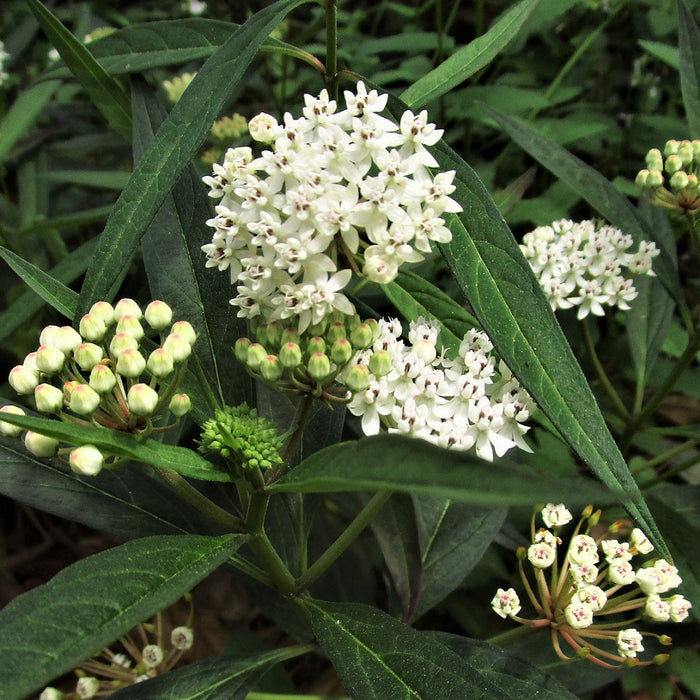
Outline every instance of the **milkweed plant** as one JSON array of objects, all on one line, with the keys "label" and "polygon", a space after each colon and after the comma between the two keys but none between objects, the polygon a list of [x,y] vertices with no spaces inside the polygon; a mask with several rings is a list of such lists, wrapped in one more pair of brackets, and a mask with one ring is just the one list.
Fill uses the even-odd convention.
[{"label": "milkweed plant", "polygon": [[[619,112],[614,132],[600,137],[571,110],[599,42],[644,13],[632,3],[502,3],[500,16],[478,3],[472,41],[458,38],[467,13],[437,1],[433,19],[409,4],[382,8],[323,0],[278,0],[232,22],[216,3],[177,3],[171,15],[91,10],[78,21],[69,9],[29,0],[3,8],[3,19],[34,18],[0,42],[1,254],[11,283],[0,331],[8,366],[0,414],[0,491],[11,499],[116,536],[119,543],[71,564],[0,610],[2,698],[313,697],[464,699],[473,697],[568,698],[654,686],[664,698],[697,692],[693,607],[697,600],[697,494],[699,311],[700,113],[699,30],[687,2],[679,0],[677,24],[639,42],[646,51],[627,75],[640,117]],[[197,648],[207,633],[198,584],[226,573],[250,610],[244,619],[274,627],[276,645],[234,643],[241,628],[217,650]],[[563,42],[538,89],[530,49],[556,24],[579,39]],[[641,79],[641,64],[666,60],[665,85]],[[172,624],[163,611],[184,596],[190,613]],[[314,682],[320,676],[336,679],[332,695]]]}]

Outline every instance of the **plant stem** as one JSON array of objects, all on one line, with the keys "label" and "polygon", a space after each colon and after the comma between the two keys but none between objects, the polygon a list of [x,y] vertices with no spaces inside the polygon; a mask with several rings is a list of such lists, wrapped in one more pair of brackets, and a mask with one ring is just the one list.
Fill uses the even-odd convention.
[{"label": "plant stem", "polygon": [[334,100],[338,99],[338,74],[337,53],[337,0],[325,0],[326,20],[326,74],[325,78],[330,97]]},{"label": "plant stem", "polygon": [[389,491],[382,491],[374,494],[370,500],[341,534],[311,566],[296,580],[295,589],[297,593],[304,591],[328,569],[337,559],[354,541],[389,499],[393,493]]},{"label": "plant stem", "polygon": [[206,516],[229,532],[240,533],[245,532],[245,523],[239,518],[233,515],[214,503],[196,489],[179,474],[171,470],[159,467],[153,467],[161,478],[188,503]]},{"label": "plant stem", "polygon": [[513,643],[529,636],[540,630],[541,628],[523,625],[489,638],[486,641],[491,644],[501,647],[505,647]]},{"label": "plant stem", "polygon": [[632,474],[638,474],[662,464],[672,458],[696,446],[698,442],[692,438],[683,443],[672,448],[660,454],[652,459],[646,461],[632,469],[631,470]]}]

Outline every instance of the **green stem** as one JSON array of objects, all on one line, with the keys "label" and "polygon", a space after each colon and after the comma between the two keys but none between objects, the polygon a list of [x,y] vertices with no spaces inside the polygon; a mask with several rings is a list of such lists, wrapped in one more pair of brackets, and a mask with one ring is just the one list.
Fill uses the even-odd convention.
[{"label": "green stem", "polygon": [[191,356],[191,363],[199,388],[204,389],[204,396],[207,402],[209,409],[212,414],[219,408],[225,404],[220,385],[217,387],[219,395],[218,400],[212,391],[209,385],[209,381],[204,374],[202,366],[198,356],[194,352]]},{"label": "green stem", "polygon": [[581,325],[583,330],[583,337],[586,348],[597,375],[603,387],[613,403],[618,412],[625,420],[629,420],[631,417],[629,412],[619,395],[610,381],[599,359],[591,336],[587,318],[583,318]]},{"label": "green stem", "polygon": [[541,628],[523,625],[489,638],[486,641],[491,644],[501,647],[505,647],[531,635],[543,628]]},{"label": "green stem", "polygon": [[313,401],[313,397],[309,394],[304,394],[296,410],[293,423],[293,431],[286,444],[282,456],[282,464],[272,470],[268,475],[266,479],[267,484],[273,483],[282,476],[289,466],[289,463],[301,439],[308,420]]},{"label": "green stem", "polygon": [[338,82],[337,43],[337,0],[325,0],[326,18],[326,76],[325,74],[326,85],[331,99],[338,100]]},{"label": "green stem", "polygon": [[664,452],[653,458],[642,463],[631,470],[631,474],[638,474],[656,467],[692,448],[697,445],[697,441],[693,439],[690,439],[681,444],[674,447]]},{"label": "green stem", "polygon": [[272,587],[273,583],[272,580],[264,570],[248,561],[236,553],[229,558],[229,562],[236,568],[252,578],[265,585]]},{"label": "green stem", "polygon": [[370,500],[341,534],[311,566],[296,580],[295,589],[297,593],[304,591],[325,572],[354,541],[391,497],[392,491],[382,491],[374,494]]},{"label": "green stem", "polygon": [[161,478],[188,503],[225,529],[230,532],[241,533],[245,532],[245,525],[242,520],[228,512],[214,503],[196,489],[179,474],[171,470],[159,467],[153,467]]}]

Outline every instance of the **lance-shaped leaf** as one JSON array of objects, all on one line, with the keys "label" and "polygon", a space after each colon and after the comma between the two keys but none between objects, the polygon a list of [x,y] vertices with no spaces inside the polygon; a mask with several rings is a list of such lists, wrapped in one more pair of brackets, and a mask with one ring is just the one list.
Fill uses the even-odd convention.
[{"label": "lance-shaped leaf", "polygon": [[4,697],[10,700],[19,700],[85,660],[155,613],[172,603],[229,558],[247,539],[239,534],[216,537],[184,535],[150,537],[130,542],[84,559],[66,568],[47,583],[18,597],[0,612],[0,653],[4,661],[0,667],[0,683]]},{"label": "lance-shaped leaf", "polygon": [[524,0],[504,13],[489,31],[455,53],[436,68],[411,85],[400,96],[409,108],[416,109],[439,97],[490,63],[493,59],[514,37],[537,4],[539,0]]},{"label": "lance-shaped leaf", "polygon": [[89,51],[62,23],[55,15],[38,0],[27,0],[29,6],[49,39],[96,106],[116,131],[129,140],[131,135],[131,120],[129,100],[121,85],[117,82],[102,68]]},{"label": "lance-shaped leaf", "polygon": [[158,131],[154,140],[137,165],[132,176],[117,202],[101,236],[94,264],[88,269],[82,289],[78,313],[85,313],[96,299],[110,298],[121,282],[142,235],[210,129],[219,112],[244,73],[262,42],[287,13],[308,0],[280,0],[251,17],[246,23],[236,30],[221,48],[208,59]]},{"label": "lance-shaped leaf", "polygon": [[3,421],[17,425],[74,445],[92,444],[99,449],[117,456],[171,470],[192,478],[211,481],[233,481],[234,477],[232,473],[214,465],[195,452],[186,448],[162,443],[155,440],[104,428],[71,425],[60,421],[32,416],[17,416],[13,414],[3,414]]},{"label": "lance-shaped leaf", "polygon": [[554,680],[535,667],[529,667],[523,662],[515,663],[512,676],[503,650],[482,644],[478,656],[471,657],[457,653],[428,634],[417,631],[375,608],[359,604],[314,601],[308,603],[314,632],[323,650],[327,653],[351,698],[390,698],[394,700],[432,700],[437,697],[452,700],[491,700],[495,698],[510,700],[535,697],[550,700],[567,700],[574,697]]},{"label": "lance-shaped leaf", "polygon": [[677,0],[679,28],[679,48],[681,89],[686,116],[690,129],[690,136],[694,138],[700,138],[700,31],[693,16],[684,0]]},{"label": "lance-shaped leaf", "polygon": [[354,441],[340,443],[316,452],[267,489],[271,493],[280,492],[397,491],[450,498],[455,501],[484,506],[527,505],[550,499],[570,500],[577,503],[608,502],[624,495],[612,493],[591,479],[579,478],[557,478],[550,472],[539,472],[505,460],[487,462],[470,453],[440,448],[420,439],[400,435],[385,434]]}]

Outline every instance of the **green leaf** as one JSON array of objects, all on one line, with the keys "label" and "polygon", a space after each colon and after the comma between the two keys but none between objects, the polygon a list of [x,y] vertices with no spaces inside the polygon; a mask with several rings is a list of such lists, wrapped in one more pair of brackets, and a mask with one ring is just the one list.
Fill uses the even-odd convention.
[{"label": "green leaf", "polygon": [[187,665],[165,674],[110,694],[112,700],[189,700],[243,700],[265,674],[276,665],[310,651],[310,646],[301,647],[289,646],[272,651],[239,657],[228,654],[211,658],[207,658]]},{"label": "green leaf", "polygon": [[10,250],[0,246],[0,257],[42,298],[66,317],[73,317],[79,298],[77,293],[67,287],[51,275],[41,270]]},{"label": "green leaf", "polygon": [[18,96],[0,123],[0,162],[3,162],[14,145],[32,125],[61,84],[57,79],[38,84],[23,92]]},{"label": "green leaf", "polygon": [[470,329],[479,326],[478,321],[448,295],[420,276],[410,272],[399,272],[395,281],[381,286],[389,300],[406,319],[415,320],[421,316],[435,319],[440,322],[441,328],[440,343],[456,353],[466,332]]},{"label": "green leaf", "polygon": [[679,59],[681,90],[691,138],[700,138],[700,30],[684,0],[677,0],[679,28]]},{"label": "green leaf", "polygon": [[45,33],[75,77],[85,90],[92,101],[114,129],[129,141],[131,137],[131,120],[129,100],[121,86],[100,66],[91,53],[62,23],[55,15],[38,0],[27,0],[30,9],[36,17]]},{"label": "green leaf", "polygon": [[109,189],[122,190],[128,181],[130,173],[118,171],[105,171],[82,169],[84,170],[52,170],[45,173],[45,176],[48,181],[55,183],[65,183],[104,189]]},{"label": "green leaf", "polygon": [[234,88],[238,83],[264,39],[287,13],[308,0],[280,0],[251,17],[247,22],[234,32],[222,47],[207,60],[159,130],[154,140],[137,165],[132,176],[117,202],[101,236],[94,264],[88,269],[81,293],[79,314],[84,313],[96,299],[110,298],[123,278],[142,235],[201,143]]},{"label": "green leaf", "polygon": [[679,71],[680,65],[679,49],[677,47],[659,42],[653,41],[639,40],[638,43],[647,53],[664,62],[671,67]]},{"label": "green leaf", "polygon": [[561,700],[574,698],[540,670],[533,667],[524,672],[525,662],[515,664],[514,673],[510,673],[509,659],[502,650],[483,644],[475,658],[460,654],[426,634],[413,629],[375,608],[359,604],[343,604],[315,601],[306,603],[311,615],[313,629],[323,650],[327,653],[350,696],[356,698],[390,698],[394,700],[408,699],[475,700],[522,700],[525,696]]},{"label": "green leaf", "polygon": [[435,69],[414,83],[401,94],[400,98],[412,109],[418,108],[441,96],[491,62],[496,55],[505,47],[518,32],[525,21],[537,4],[539,0],[523,0],[503,14],[488,32],[453,54]]},{"label": "green leaf", "polygon": [[[485,106],[486,110],[521,147],[559,178],[575,189],[606,221],[632,236],[637,244],[642,240],[656,241],[656,233],[646,221],[625,197],[602,175],[566,150],[542,136],[528,126]],[[670,256],[663,246],[659,246],[662,253],[654,260],[654,270],[679,307],[685,307],[685,302],[676,271]]]},{"label": "green leaf", "polygon": [[355,441],[344,442],[323,449],[307,458],[277,482],[267,488],[267,492],[322,492],[390,490],[452,499],[456,501],[483,506],[528,505],[548,499],[570,500],[575,503],[608,502],[623,494],[612,494],[601,485],[584,478],[555,478],[550,472],[525,470],[519,465],[503,460],[492,463],[480,459],[471,453],[439,448],[420,439],[395,434],[383,434]]},{"label": "green leaf", "polygon": [[90,444],[106,452],[132,460],[171,470],[192,478],[210,481],[233,481],[234,475],[230,472],[214,465],[195,452],[186,448],[162,443],[152,439],[146,439],[130,434],[105,428],[88,427],[71,425],[61,421],[31,416],[16,416],[9,413],[3,420],[73,445]]},{"label": "green leaf", "polygon": [[93,655],[138,624],[176,600],[230,557],[246,541],[244,536],[230,535],[216,538],[191,535],[150,537],[130,542],[84,559],[64,569],[46,584],[19,596],[0,612],[0,651],[3,661],[0,671],[0,684],[6,700],[21,699]]}]

